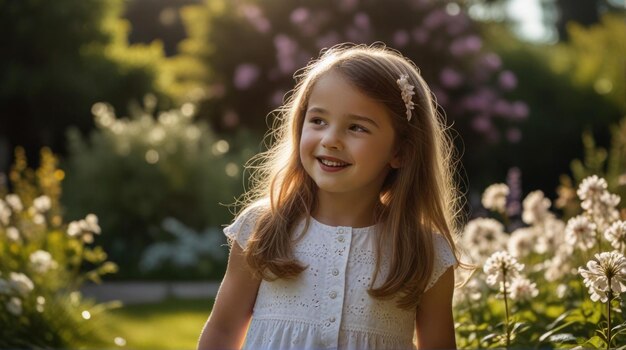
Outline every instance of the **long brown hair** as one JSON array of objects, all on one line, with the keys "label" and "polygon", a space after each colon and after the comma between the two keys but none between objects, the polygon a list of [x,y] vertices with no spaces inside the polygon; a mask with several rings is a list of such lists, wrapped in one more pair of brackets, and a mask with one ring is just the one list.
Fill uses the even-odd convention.
[{"label": "long brown hair", "polygon": [[[259,218],[245,249],[247,262],[254,273],[265,280],[295,277],[306,268],[293,255],[293,229],[302,218],[308,219],[316,204],[316,186],[300,162],[299,146],[305,113],[312,88],[320,77],[331,70],[339,73],[365,94],[386,107],[391,117],[402,165],[399,169],[390,172],[381,190],[380,201],[375,213],[378,227],[378,246],[374,282],[379,273],[383,246],[390,246],[390,268],[385,280],[368,291],[375,298],[387,298],[399,294],[398,306],[405,308],[415,308],[429,281],[434,265],[433,233],[438,232],[444,235],[458,260],[459,256],[453,237],[457,231],[457,216],[460,196],[453,180],[455,163],[452,144],[442,117],[438,113],[430,90],[413,63],[399,53],[380,44],[371,46],[342,44],[323,51],[320,57],[295,74],[296,85],[283,107],[277,110],[275,123],[268,136],[269,150],[258,155],[248,165],[252,172],[252,187],[242,200],[245,208],[260,200],[270,201]],[[411,120],[407,122],[406,109],[397,80],[403,74],[408,75],[408,82],[415,86],[414,107]]]}]

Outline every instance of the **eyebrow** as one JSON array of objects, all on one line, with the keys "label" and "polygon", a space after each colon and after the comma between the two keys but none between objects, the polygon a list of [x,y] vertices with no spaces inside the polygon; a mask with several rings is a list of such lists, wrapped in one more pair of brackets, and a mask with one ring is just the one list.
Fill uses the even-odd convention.
[{"label": "eyebrow", "polygon": [[[380,126],[372,119],[368,117],[354,114],[346,114],[349,118],[369,123],[373,125],[378,128],[380,128]],[[307,114],[311,112],[316,113],[324,114],[328,114],[330,113],[326,110],[322,108],[318,107],[312,107],[307,110]]]}]

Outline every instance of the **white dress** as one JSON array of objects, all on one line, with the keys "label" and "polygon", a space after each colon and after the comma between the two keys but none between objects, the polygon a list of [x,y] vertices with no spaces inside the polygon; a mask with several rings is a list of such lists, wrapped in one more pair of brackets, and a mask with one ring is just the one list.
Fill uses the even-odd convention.
[{"label": "white dress", "polygon": [[[374,226],[364,228],[336,227],[325,225],[311,218],[308,230],[295,245],[295,256],[306,268],[297,278],[289,280],[280,279],[270,282],[263,280],[260,285],[253,312],[243,349],[414,349],[415,312],[396,307],[396,298],[385,300],[376,299],[368,295],[367,290],[370,286],[375,263],[375,240]],[[260,212],[252,208],[224,229],[226,236],[244,248]],[[433,272],[427,288],[432,287],[440,276],[456,261],[445,238],[437,233],[434,240],[436,255]],[[387,258],[381,261],[381,273],[377,279],[383,281],[386,276],[384,272],[390,266]],[[294,232],[302,232],[304,225],[303,219]]]}]

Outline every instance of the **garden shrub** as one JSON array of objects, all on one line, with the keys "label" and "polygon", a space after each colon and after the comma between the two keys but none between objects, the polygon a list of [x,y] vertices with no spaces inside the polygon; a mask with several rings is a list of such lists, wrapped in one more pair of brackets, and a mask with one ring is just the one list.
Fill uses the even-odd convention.
[{"label": "garden shrub", "polygon": [[[97,239],[121,267],[120,277],[140,277],[139,260],[145,248],[150,244],[163,240],[171,240],[172,236],[160,227],[164,219],[173,218],[195,230],[202,230],[208,227],[219,227],[231,221],[232,216],[227,205],[232,203],[242,190],[242,164],[255,153],[245,132],[230,140],[220,139],[202,122],[194,122],[194,105],[186,104],[180,108],[153,114],[156,102],[152,96],[147,96],[144,108],[136,107],[129,118],[117,118],[109,104],[99,103],[93,107],[97,128],[86,139],[73,129],[69,134],[69,154],[64,166],[67,174],[63,199],[69,218],[84,217],[86,208],[100,216],[103,234]],[[221,276],[221,269],[215,268],[207,275],[195,276],[201,278]],[[176,278],[178,274],[171,274],[160,278]]]},{"label": "garden shrub", "polygon": [[99,234],[98,218],[91,213],[84,219],[66,224],[62,219],[62,208],[59,203],[63,173],[57,166],[57,158],[47,149],[41,150],[41,166],[35,171],[27,167],[23,149],[17,148],[16,161],[10,174],[10,181],[14,192],[10,192],[6,183],[0,184],[0,348],[78,348],[82,346],[108,346],[113,345],[99,331],[107,309],[116,304],[100,304],[82,298],[79,288],[87,280],[98,282],[102,275],[115,272],[117,268],[115,264],[107,261],[107,255],[101,247],[93,244],[93,235]]}]

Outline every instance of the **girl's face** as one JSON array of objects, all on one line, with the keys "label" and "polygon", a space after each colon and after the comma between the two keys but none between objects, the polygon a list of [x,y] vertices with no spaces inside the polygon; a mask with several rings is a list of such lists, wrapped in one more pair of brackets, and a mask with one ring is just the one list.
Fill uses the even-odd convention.
[{"label": "girl's face", "polygon": [[384,105],[370,98],[355,87],[339,73],[330,71],[319,78],[313,87],[309,98],[302,130],[300,145],[300,158],[305,170],[318,186],[318,190],[329,194],[340,195],[378,196],[384,181],[390,169],[399,167],[400,161],[395,148],[395,132],[392,126],[391,118]]}]

